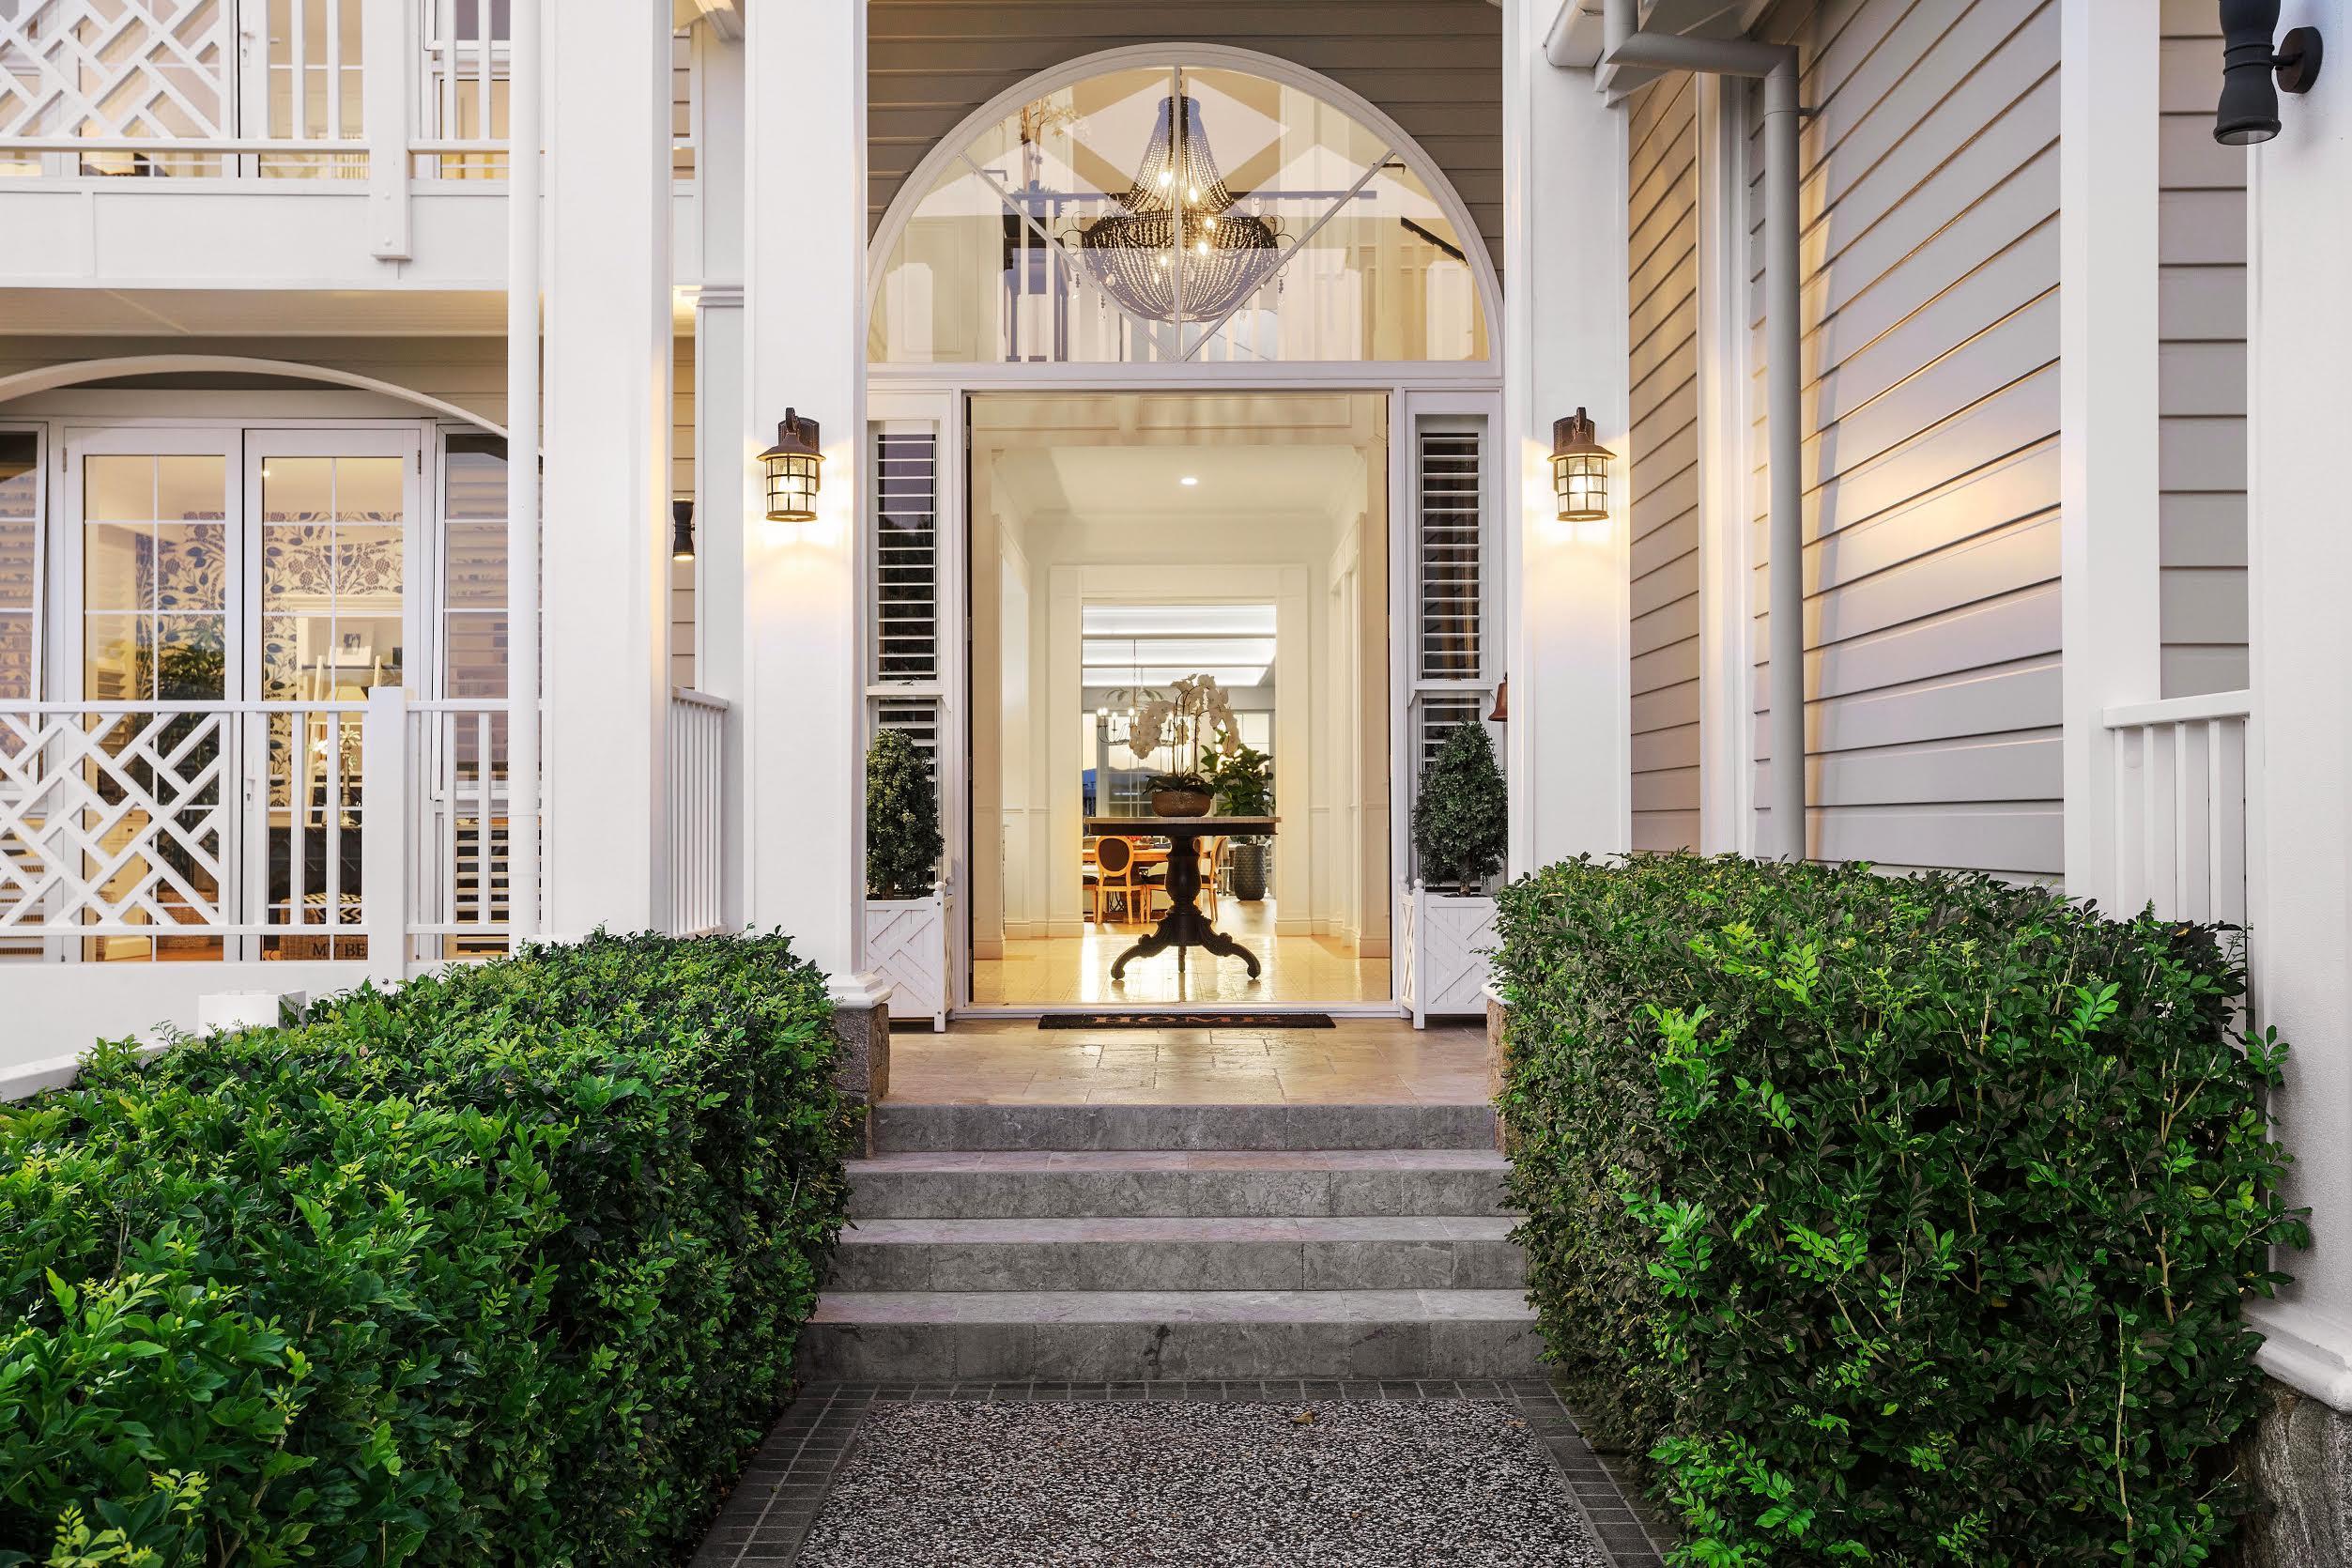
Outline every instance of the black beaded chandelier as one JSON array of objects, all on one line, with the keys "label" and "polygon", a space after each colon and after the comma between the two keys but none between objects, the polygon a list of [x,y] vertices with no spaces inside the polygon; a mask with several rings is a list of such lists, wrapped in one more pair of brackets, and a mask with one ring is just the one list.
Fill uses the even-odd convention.
[{"label": "black beaded chandelier", "polygon": [[1217,320],[1247,298],[1281,265],[1281,220],[1236,210],[1239,199],[1226,187],[1206,134],[1197,100],[1188,95],[1165,99],[1133,185],[1116,199],[1119,210],[1075,226],[1076,238],[1088,274],[1123,311],[1151,320]]}]

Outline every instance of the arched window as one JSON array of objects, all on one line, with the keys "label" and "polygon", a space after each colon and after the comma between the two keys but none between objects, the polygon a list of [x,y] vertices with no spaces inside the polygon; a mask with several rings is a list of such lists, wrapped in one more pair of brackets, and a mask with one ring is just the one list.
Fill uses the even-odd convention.
[{"label": "arched window", "polygon": [[928,159],[879,238],[888,247],[872,300],[869,353],[874,363],[1469,361],[1489,356],[1477,238],[1418,151],[1299,83],[1226,66],[1171,63],[1106,69],[1044,91]]}]

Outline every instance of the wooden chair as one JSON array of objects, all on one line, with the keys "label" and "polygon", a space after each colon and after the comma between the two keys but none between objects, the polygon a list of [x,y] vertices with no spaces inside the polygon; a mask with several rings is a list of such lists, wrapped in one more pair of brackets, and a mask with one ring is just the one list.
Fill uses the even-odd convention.
[{"label": "wooden chair", "polygon": [[1149,917],[1152,897],[1163,890],[1158,878],[1136,865],[1133,841],[1124,838],[1100,838],[1096,846],[1096,865],[1086,879],[1093,920],[1099,925],[1103,924],[1105,905],[1114,898],[1119,900],[1124,919],[1130,922]]},{"label": "wooden chair", "polygon": [[1227,837],[1203,837],[1198,841],[1200,870],[1200,892],[1198,903],[1205,919],[1211,929],[1215,929],[1219,920],[1222,867]]}]

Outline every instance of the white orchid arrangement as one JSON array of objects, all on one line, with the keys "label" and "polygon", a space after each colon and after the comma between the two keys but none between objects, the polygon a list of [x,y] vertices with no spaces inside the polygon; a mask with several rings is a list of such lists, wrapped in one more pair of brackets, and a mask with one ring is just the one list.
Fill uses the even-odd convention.
[{"label": "white orchid arrangement", "polygon": [[1210,787],[1202,771],[1209,758],[1234,746],[1235,723],[1228,697],[1214,677],[1204,673],[1176,681],[1166,696],[1138,707],[1132,720],[1133,748],[1145,754],[1165,746],[1172,754],[1172,768],[1147,781],[1148,788],[1207,791]]}]

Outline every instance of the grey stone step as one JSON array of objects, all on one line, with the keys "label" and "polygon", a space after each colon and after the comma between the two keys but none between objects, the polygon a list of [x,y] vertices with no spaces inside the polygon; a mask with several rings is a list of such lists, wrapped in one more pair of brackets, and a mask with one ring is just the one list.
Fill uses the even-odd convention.
[{"label": "grey stone step", "polygon": [[1540,1347],[1533,1313],[1517,1290],[909,1292],[828,1292],[800,1334],[799,1367],[806,1377],[850,1380],[976,1381],[980,1380],[1106,1381],[1284,1377],[1504,1377],[1537,1374]]},{"label": "grey stone step", "polygon": [[1489,1215],[1504,1213],[1504,1158],[1491,1150],[1407,1149],[1314,1151],[1010,1151],[884,1155],[849,1163],[851,1219],[907,1218],[1223,1217]]},{"label": "grey stone step", "polygon": [[876,1152],[1026,1150],[1244,1150],[1494,1148],[1498,1145],[1495,1111],[1489,1104],[1245,1105],[1017,1105],[904,1104],[885,1101],[871,1110]]},{"label": "grey stone step", "polygon": [[1506,1216],[1406,1216],[1365,1217],[956,1219],[869,1219],[845,1232],[827,1284],[838,1291],[1041,1291],[1468,1289],[1516,1288],[1524,1284],[1524,1255],[1507,1237],[1514,1222]]}]

